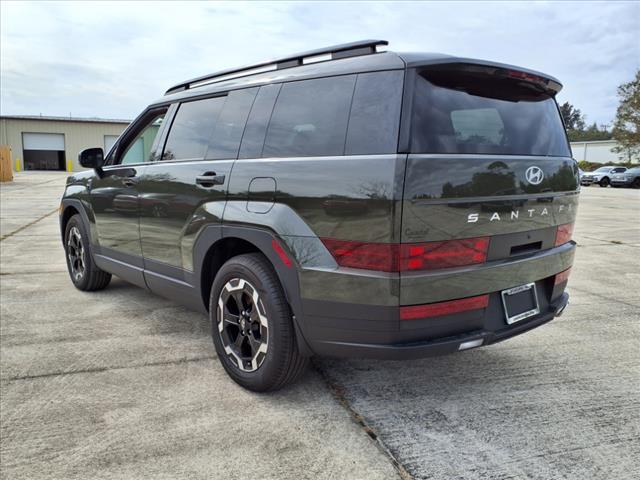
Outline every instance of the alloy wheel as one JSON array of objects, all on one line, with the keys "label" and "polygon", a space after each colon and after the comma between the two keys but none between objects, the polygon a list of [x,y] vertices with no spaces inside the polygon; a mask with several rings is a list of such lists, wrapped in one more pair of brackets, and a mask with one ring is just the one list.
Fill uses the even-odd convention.
[{"label": "alloy wheel", "polygon": [[225,352],[241,371],[252,372],[258,369],[264,362],[268,349],[268,321],[264,307],[256,288],[246,280],[238,278],[233,278],[224,285],[219,296],[217,319],[218,332]]},{"label": "alloy wheel", "polygon": [[70,229],[67,244],[67,252],[72,278],[76,281],[80,281],[83,277],[86,269],[85,252],[82,237],[79,230],[75,225]]}]

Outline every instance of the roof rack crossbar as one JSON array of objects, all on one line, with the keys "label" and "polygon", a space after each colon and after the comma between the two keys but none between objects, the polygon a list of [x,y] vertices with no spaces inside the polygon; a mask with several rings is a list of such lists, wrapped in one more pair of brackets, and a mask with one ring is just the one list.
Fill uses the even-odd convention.
[{"label": "roof rack crossbar", "polygon": [[316,57],[322,55],[330,54],[332,59],[347,58],[345,57],[376,53],[376,47],[380,45],[388,45],[388,41],[384,40],[362,40],[354,42],[317,49],[289,56],[242,67],[225,70],[188,80],[175,85],[168,89],[165,93],[166,95],[189,89],[195,86],[200,86],[207,83],[211,83],[225,79],[234,78],[253,74],[252,70],[259,70],[264,71],[289,68],[303,65],[305,59],[311,57]]}]

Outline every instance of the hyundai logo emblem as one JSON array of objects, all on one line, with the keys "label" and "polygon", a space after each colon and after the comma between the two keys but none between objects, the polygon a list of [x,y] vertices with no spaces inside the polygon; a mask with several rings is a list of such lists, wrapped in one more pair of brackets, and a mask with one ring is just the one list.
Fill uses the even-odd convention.
[{"label": "hyundai logo emblem", "polygon": [[526,170],[525,175],[527,182],[533,185],[538,185],[543,182],[544,177],[544,173],[540,167],[536,166],[531,166]]}]

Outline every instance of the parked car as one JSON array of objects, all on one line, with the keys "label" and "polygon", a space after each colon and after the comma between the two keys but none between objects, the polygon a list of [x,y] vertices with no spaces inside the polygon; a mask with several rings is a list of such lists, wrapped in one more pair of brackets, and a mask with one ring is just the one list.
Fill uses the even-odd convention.
[{"label": "parked car", "polygon": [[[214,346],[225,371],[240,385],[259,392],[279,388],[297,379],[312,355],[405,359],[456,352],[504,340],[546,323],[562,313],[569,300],[565,290],[576,247],[571,239],[578,201],[578,176],[554,98],[562,85],[549,75],[493,62],[431,54],[403,54],[376,51],[386,41],[362,41],[289,56],[277,60],[200,77],[173,86],[131,123],[105,158],[101,148],[83,150],[78,160],[88,170],[70,176],[61,202],[60,225],[71,282],[82,291],[105,289],[113,275],[185,304],[210,316]],[[96,208],[96,198],[110,206],[103,196],[138,198],[138,216],[117,208]]]},{"label": "parked car", "polygon": [[614,187],[623,187],[640,188],[640,167],[635,167],[625,171],[624,173],[617,173],[612,176],[611,181],[611,185]]},{"label": "parked car", "polygon": [[608,187],[611,183],[611,179],[614,174],[622,173],[626,171],[626,167],[604,166],[599,168],[593,172],[585,172],[582,176],[580,180],[581,185],[588,186],[595,183],[600,185],[600,187]]}]

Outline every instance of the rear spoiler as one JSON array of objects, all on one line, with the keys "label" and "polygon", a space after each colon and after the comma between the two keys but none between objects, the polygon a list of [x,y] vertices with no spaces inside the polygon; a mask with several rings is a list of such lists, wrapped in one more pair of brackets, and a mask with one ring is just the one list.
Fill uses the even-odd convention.
[{"label": "rear spoiler", "polygon": [[545,91],[549,95],[554,96],[562,90],[562,85],[559,80],[549,75],[529,69],[501,63],[476,59],[444,56],[442,57],[425,61],[411,54],[399,54],[405,61],[408,68],[419,68],[447,70],[455,70],[492,76],[499,78],[510,78],[531,85],[533,85]]}]

